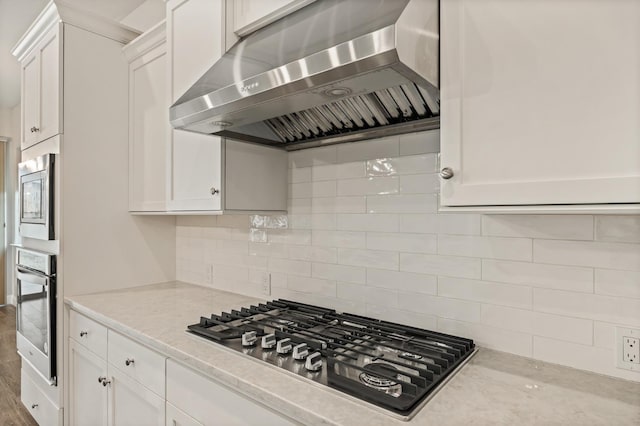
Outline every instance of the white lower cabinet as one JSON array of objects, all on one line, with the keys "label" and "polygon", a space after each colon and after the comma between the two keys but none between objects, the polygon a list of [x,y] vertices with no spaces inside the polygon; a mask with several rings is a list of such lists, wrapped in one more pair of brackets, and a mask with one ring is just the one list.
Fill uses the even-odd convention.
[{"label": "white lower cabinet", "polygon": [[166,426],[205,426],[184,412],[173,405],[167,401],[166,406]]},{"label": "white lower cabinet", "polygon": [[53,426],[62,424],[62,410],[56,407],[54,403],[47,398],[45,394],[27,374],[23,367],[21,374],[21,400],[23,404],[28,410],[33,417],[40,426]]},{"label": "white lower cabinet", "polygon": [[165,422],[165,414],[164,399],[133,379],[123,372],[109,364],[109,381],[108,386],[110,390],[109,400],[110,410],[109,426],[164,426]]},{"label": "white lower cabinet", "polygon": [[107,379],[107,362],[72,339],[69,339],[69,392],[70,402],[68,413],[70,425],[87,425],[104,426],[108,425],[108,389],[101,383],[101,379]]},{"label": "white lower cabinet", "polygon": [[192,417],[195,422],[206,426],[221,425],[229,426],[258,424],[263,425],[295,425],[293,421],[277,413],[258,403],[252,401],[230,389],[209,379],[204,376],[169,359],[167,363],[167,402]]}]

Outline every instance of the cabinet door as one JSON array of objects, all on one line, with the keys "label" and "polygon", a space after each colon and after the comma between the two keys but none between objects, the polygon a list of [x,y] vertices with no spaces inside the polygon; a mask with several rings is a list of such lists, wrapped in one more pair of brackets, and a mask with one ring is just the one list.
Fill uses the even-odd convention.
[{"label": "cabinet door", "polygon": [[170,131],[167,100],[167,74],[166,45],[162,44],[130,63],[129,68],[129,185],[129,211],[165,211],[168,194],[168,176],[170,168],[166,143]]},{"label": "cabinet door", "polygon": [[39,53],[40,91],[39,114],[39,130],[36,132],[38,141],[42,141],[51,137],[61,132],[61,117],[62,107],[60,95],[61,78],[60,77],[60,34],[59,27],[55,26],[40,43],[38,49]]},{"label": "cabinet door", "polygon": [[22,134],[21,147],[23,150],[37,143],[37,133],[33,130],[40,125],[38,124],[39,96],[39,57],[36,50],[22,62],[22,86],[21,90],[22,106]]},{"label": "cabinet door", "polygon": [[234,0],[233,7],[233,32],[240,36],[244,36],[277,20],[313,2],[315,0],[272,0],[268,1],[260,0]]},{"label": "cabinet door", "polygon": [[[223,0],[170,0],[167,4],[167,26],[168,54],[170,66],[170,103],[174,102],[186,92],[208,69],[222,54],[224,46],[224,37]],[[172,159],[172,184],[169,209],[179,211],[209,211],[221,209],[221,138],[177,130],[172,130],[171,135]]]},{"label": "cabinet door", "polygon": [[85,425],[106,426],[108,419],[108,389],[100,382],[98,378],[107,378],[107,362],[73,340],[69,338],[69,406],[68,411],[70,425]]},{"label": "cabinet door", "polygon": [[109,365],[110,387],[109,397],[110,417],[109,424],[112,426],[145,426],[147,425],[164,426],[165,422],[165,403],[163,399],[113,366]]},{"label": "cabinet door", "polygon": [[452,168],[454,176],[442,182],[441,203],[447,206],[476,205],[498,205],[640,203],[640,54],[640,2],[619,0],[605,2],[594,0],[540,0],[521,2],[502,0],[449,0],[441,3],[441,166]]}]

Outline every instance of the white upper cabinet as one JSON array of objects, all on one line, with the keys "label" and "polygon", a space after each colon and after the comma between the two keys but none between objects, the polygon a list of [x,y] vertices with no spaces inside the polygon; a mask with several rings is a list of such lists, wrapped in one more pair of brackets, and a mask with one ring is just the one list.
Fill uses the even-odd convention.
[{"label": "white upper cabinet", "polygon": [[62,107],[60,94],[61,90],[61,56],[62,52],[61,41],[61,25],[57,24],[52,27],[21,62],[22,74],[22,135],[21,148],[25,149],[62,132],[61,115]]},{"label": "white upper cabinet", "polygon": [[443,206],[524,206],[570,204],[592,205],[596,208],[623,208],[602,203],[640,203],[640,24],[640,2],[623,0],[606,1],[592,0],[537,0],[524,2],[501,0],[448,0],[441,3],[441,168],[451,168],[454,177],[442,181],[441,202]]},{"label": "white upper cabinet", "polygon": [[311,3],[316,0],[231,0],[233,3],[233,10],[232,14],[233,22],[232,27],[235,34],[242,37],[279,19]]}]

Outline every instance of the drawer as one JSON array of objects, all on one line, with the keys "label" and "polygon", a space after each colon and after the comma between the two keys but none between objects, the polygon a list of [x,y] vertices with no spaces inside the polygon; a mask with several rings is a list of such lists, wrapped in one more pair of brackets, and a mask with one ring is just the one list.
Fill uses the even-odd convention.
[{"label": "drawer", "polygon": [[102,358],[106,360],[107,354],[107,328],[91,319],[72,310],[70,312],[70,320],[69,329],[70,337]]},{"label": "drawer", "polygon": [[196,421],[206,425],[270,425],[277,426],[298,424],[285,417],[248,398],[169,359],[167,363],[167,402],[193,417]]},{"label": "drawer", "polygon": [[26,408],[40,426],[54,426],[62,425],[62,410],[55,406],[45,395],[39,387],[35,384],[23,369],[21,372],[21,401]]},{"label": "drawer", "polygon": [[176,407],[171,404],[167,402],[166,405],[166,426],[204,426],[203,424],[197,421]]},{"label": "drawer", "polygon": [[108,362],[120,370],[133,379],[137,381],[164,398],[165,392],[165,364],[166,358],[158,353],[139,344],[130,339],[110,330],[108,332]]}]

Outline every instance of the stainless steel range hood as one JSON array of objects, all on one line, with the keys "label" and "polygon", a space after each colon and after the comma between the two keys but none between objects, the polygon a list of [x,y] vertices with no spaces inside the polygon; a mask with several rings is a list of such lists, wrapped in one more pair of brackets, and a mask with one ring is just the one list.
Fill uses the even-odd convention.
[{"label": "stainless steel range hood", "polygon": [[242,39],[218,61],[170,109],[171,124],[176,128],[202,133],[218,135],[295,150],[326,144],[352,141],[439,127],[439,33],[438,0],[319,0]]}]

